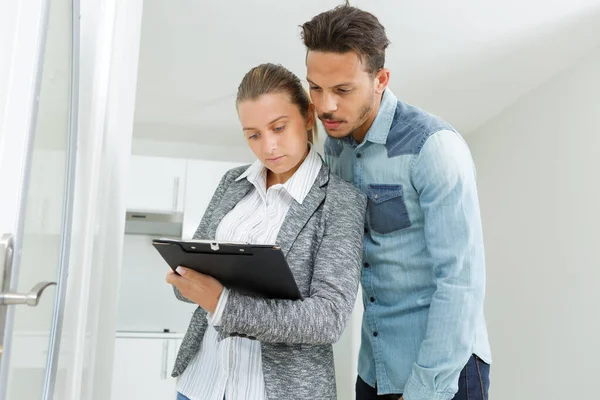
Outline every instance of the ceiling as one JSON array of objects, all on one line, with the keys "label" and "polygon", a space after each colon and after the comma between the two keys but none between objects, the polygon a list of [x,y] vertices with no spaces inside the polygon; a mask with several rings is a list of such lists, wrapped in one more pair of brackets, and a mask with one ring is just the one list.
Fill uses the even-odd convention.
[{"label": "ceiling", "polygon": [[[387,66],[391,71],[391,88],[399,98],[441,116],[465,134],[470,133],[518,99],[579,59],[600,44],[600,0],[507,0],[491,2],[476,0],[447,1],[363,0],[350,3],[377,15],[385,27],[392,43],[387,52]],[[239,146],[244,145],[234,105],[235,93],[240,80],[250,68],[264,62],[281,63],[301,77],[305,77],[304,48],[299,36],[299,25],[317,14],[341,3],[329,0],[261,0],[251,1],[145,0],[140,54],[134,136],[138,138],[212,145]]]}]

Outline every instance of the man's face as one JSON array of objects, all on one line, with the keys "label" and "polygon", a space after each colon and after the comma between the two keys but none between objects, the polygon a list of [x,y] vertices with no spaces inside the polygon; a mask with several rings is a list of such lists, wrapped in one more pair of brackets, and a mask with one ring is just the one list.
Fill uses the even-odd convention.
[{"label": "man's face", "polygon": [[361,58],[354,52],[340,53],[309,51],[306,58],[307,70],[307,77],[310,87],[310,94],[317,111],[319,118],[322,122],[328,135],[335,138],[342,138],[350,135],[361,130],[363,138],[367,129],[374,117],[379,99],[384,88],[379,90],[377,77],[367,72]]}]

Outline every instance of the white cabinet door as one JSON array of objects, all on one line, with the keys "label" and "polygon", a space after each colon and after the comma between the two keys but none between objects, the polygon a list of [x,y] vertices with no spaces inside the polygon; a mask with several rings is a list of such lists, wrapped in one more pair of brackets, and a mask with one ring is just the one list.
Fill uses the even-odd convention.
[{"label": "white cabinet door", "polygon": [[191,239],[201,220],[214,192],[218,185],[223,175],[229,170],[246,163],[199,160],[188,160],[187,167],[186,181],[185,204],[183,220],[182,237],[184,240]]},{"label": "white cabinet door", "polygon": [[155,400],[176,399],[176,380],[170,376],[174,361],[178,340],[174,339],[148,338],[116,338],[112,390],[112,400],[129,400],[134,399]]},{"label": "white cabinet door", "polygon": [[183,212],[184,202],[186,166],[187,161],[183,159],[167,158],[161,157],[131,156],[130,174],[127,203],[127,211],[166,213]]},{"label": "white cabinet door", "polygon": [[170,376],[171,371],[175,364],[178,352],[183,340],[184,339],[170,339],[169,342],[169,359],[168,363],[169,369],[169,374]]}]

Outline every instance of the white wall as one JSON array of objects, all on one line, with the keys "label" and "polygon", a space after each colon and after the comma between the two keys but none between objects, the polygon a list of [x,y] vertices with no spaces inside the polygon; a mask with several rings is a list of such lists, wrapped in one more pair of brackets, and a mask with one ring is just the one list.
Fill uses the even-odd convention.
[{"label": "white wall", "polygon": [[[195,142],[181,142],[165,140],[156,140],[146,139],[134,136],[132,146],[132,154],[137,155],[180,158],[216,161],[250,163],[255,160],[255,156],[251,151],[240,133],[239,146],[233,146],[201,144]],[[318,140],[315,144],[317,151],[322,154],[325,137],[324,131],[319,122],[320,134]],[[169,138],[166,133],[165,139]]]},{"label": "white wall", "polygon": [[[134,125],[134,131],[131,151],[132,155],[163,157],[193,159],[209,161],[220,161],[229,162],[252,163],[256,158],[248,146],[239,127],[239,137],[234,146],[227,144],[230,140],[224,138],[220,141],[217,134],[208,134],[199,130],[193,141],[183,141],[173,140],[172,137],[179,137],[187,135],[177,132],[178,129],[188,131],[193,129],[189,126],[183,126],[179,127],[175,125],[170,130],[166,129],[163,132],[163,137],[159,140],[146,138],[143,124]],[[324,144],[326,135],[322,124],[318,120],[318,135],[315,146],[319,153],[323,155]]]},{"label": "white wall", "polygon": [[492,369],[492,397],[499,399],[539,399],[561,397],[576,399],[597,398],[598,360],[600,353],[600,320],[598,316],[600,271],[600,183],[600,47],[575,66],[561,73],[517,102],[467,138],[476,163],[484,228],[488,277],[486,310],[494,361]]},{"label": "white wall", "polygon": [[[231,161],[252,163],[255,159],[254,155],[246,145],[240,133],[240,146],[234,146],[203,145],[197,143],[142,139],[134,137],[132,145],[132,154],[137,155],[194,159],[200,159],[214,161]],[[164,139],[168,139],[167,134]]]}]

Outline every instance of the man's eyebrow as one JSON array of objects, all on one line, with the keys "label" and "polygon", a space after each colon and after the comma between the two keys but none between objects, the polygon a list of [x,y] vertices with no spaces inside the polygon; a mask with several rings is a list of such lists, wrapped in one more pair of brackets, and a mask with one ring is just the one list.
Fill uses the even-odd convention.
[{"label": "man's eyebrow", "polygon": [[[335,88],[336,88],[344,86],[350,86],[354,84],[350,82],[344,82],[346,83],[341,83],[334,86],[332,87]],[[312,85],[318,86],[320,86],[316,84],[309,79],[307,78],[308,83]]]}]

